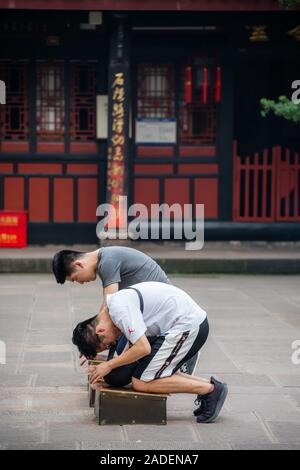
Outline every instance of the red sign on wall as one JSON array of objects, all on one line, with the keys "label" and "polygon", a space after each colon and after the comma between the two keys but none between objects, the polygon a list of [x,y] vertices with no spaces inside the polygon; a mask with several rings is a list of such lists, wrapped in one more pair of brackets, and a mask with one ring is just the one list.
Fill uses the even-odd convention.
[{"label": "red sign on wall", "polygon": [[6,248],[10,247],[21,248],[26,247],[27,243],[27,216],[26,212],[22,212],[0,211],[0,248]]}]

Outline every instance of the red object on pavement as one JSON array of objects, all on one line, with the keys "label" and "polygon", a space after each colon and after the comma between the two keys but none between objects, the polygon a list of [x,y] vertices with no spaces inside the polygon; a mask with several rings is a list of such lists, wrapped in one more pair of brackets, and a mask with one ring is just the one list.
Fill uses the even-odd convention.
[{"label": "red object on pavement", "polygon": [[0,248],[23,248],[27,246],[27,213],[23,211],[0,211]]}]

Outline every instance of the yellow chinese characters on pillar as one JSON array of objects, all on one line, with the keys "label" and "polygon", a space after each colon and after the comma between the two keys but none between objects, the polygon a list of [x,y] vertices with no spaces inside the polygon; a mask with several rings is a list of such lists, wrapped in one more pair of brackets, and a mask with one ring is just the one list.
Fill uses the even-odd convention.
[{"label": "yellow chinese characters on pillar", "polygon": [[125,82],[124,77],[124,73],[122,72],[120,72],[115,74],[115,78],[113,82],[112,87],[114,89],[118,86],[120,86],[124,88]]},{"label": "yellow chinese characters on pillar", "polygon": [[113,100],[115,100],[119,102],[124,102],[125,98],[125,94],[124,87],[122,87],[116,86],[113,93]]},{"label": "yellow chinese characters on pillar", "polygon": [[110,203],[113,204],[117,212],[117,226],[122,227],[123,223],[119,206],[119,200],[120,196],[124,195],[125,165],[125,109],[124,105],[125,99],[125,78],[123,72],[115,73],[112,85],[112,127],[111,140],[108,152],[108,163],[107,186],[110,196]]}]

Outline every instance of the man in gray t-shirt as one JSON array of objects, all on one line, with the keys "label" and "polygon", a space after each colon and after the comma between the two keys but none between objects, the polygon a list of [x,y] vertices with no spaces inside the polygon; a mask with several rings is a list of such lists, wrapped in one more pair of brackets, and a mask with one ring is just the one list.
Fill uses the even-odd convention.
[{"label": "man in gray t-shirt", "polygon": [[137,250],[126,247],[111,246],[99,250],[98,261],[98,274],[102,281],[104,290],[108,286],[118,282],[119,290],[134,284],[142,282],[151,281],[166,283],[170,284],[170,282],[164,271],[160,267],[152,258]]},{"label": "man in gray t-shirt", "polygon": [[[131,285],[143,282],[153,281],[171,284],[166,274],[154,260],[147,255],[135,249],[127,247],[110,246],[101,248],[91,252],[82,252],[67,250],[63,250],[55,254],[53,258],[53,272],[58,283],[64,284],[66,280],[72,282],[77,282],[81,284],[96,280],[98,273],[103,285],[103,303],[99,311],[101,310],[106,301],[107,295],[115,293]],[[182,367],[184,372],[190,372],[192,368],[192,361],[189,368]]]},{"label": "man in gray t-shirt", "polygon": [[55,254],[53,258],[53,272],[58,283],[62,284],[66,281],[77,282],[81,284],[96,280],[98,274],[103,284],[103,292],[105,299],[107,294],[111,294],[131,285],[137,283],[151,281],[170,283],[169,279],[165,273],[153,259],[147,255],[135,249],[127,247],[110,246],[101,248],[91,252],[82,252],[67,250],[63,250]]}]

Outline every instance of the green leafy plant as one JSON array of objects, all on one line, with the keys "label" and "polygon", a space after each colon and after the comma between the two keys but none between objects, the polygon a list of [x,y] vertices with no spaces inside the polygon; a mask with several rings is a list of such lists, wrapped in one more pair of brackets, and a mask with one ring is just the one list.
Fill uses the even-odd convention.
[{"label": "green leafy plant", "polygon": [[300,5],[300,0],[279,0],[279,3],[286,8],[292,8],[298,5]]},{"label": "green leafy plant", "polygon": [[300,123],[300,105],[295,104],[289,99],[285,96],[280,96],[277,101],[271,100],[264,98],[263,97],[260,101],[262,109],[261,110],[261,115],[265,118],[271,111],[277,116],[282,117],[289,121],[296,123]]}]

